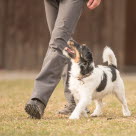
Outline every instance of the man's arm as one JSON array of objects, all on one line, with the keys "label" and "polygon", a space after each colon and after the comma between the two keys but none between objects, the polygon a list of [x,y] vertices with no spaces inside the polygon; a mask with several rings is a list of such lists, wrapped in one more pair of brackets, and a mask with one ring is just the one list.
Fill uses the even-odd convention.
[{"label": "man's arm", "polygon": [[101,2],[101,0],[89,0],[87,3],[87,7],[91,10],[92,10],[98,6],[99,6],[99,5]]}]

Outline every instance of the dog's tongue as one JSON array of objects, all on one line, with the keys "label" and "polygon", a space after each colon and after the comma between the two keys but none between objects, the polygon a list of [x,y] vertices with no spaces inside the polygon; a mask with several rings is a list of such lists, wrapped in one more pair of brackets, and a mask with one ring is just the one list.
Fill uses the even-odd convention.
[{"label": "dog's tongue", "polygon": [[71,49],[67,47],[66,46],[65,51],[66,51],[70,53],[74,54],[74,51]]}]

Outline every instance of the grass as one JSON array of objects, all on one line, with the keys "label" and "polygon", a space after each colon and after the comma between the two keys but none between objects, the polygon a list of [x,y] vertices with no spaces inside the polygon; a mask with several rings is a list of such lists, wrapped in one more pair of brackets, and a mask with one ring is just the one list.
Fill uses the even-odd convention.
[{"label": "grass", "polygon": [[[129,136],[136,136],[136,80],[127,80],[126,78],[125,82],[127,99],[128,101],[129,107],[132,113],[132,116],[127,118],[122,116],[121,107],[120,103],[113,96],[109,96],[104,99],[105,105],[103,109],[103,116],[95,118],[90,117],[86,118],[82,118],[79,120],[69,120],[67,116],[61,116],[56,114],[57,110],[63,108],[65,101],[63,93],[63,87],[61,82],[54,92],[50,100],[45,112],[43,119],[37,120],[29,119],[27,115],[24,111],[24,106],[26,102],[29,98],[31,94],[31,91],[33,87],[33,80],[1,80],[0,83],[0,136]],[[94,103],[89,108],[92,112],[94,108]]]}]

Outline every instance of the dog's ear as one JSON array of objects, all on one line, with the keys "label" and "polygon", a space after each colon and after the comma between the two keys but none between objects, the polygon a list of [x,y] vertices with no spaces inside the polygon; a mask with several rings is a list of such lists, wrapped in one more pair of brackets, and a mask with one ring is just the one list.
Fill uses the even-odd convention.
[{"label": "dog's ear", "polygon": [[85,59],[90,62],[94,61],[93,60],[93,57],[91,52],[89,50],[85,55]]},{"label": "dog's ear", "polygon": [[81,71],[80,71],[82,75],[85,75],[93,71],[94,68],[94,64],[90,61],[88,62],[84,62],[80,63],[80,67]]},{"label": "dog's ear", "polygon": [[82,75],[85,75],[89,73],[88,69],[89,71],[89,65],[91,65],[87,62],[82,62],[84,63],[80,63],[80,67],[81,71],[80,71]]}]

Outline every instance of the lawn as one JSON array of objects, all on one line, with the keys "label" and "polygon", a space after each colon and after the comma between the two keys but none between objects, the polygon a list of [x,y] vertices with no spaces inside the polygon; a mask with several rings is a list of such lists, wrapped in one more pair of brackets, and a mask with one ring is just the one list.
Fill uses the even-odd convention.
[{"label": "lawn", "polygon": [[[29,79],[4,80],[0,80],[0,136],[136,136],[136,79],[133,80],[125,78],[126,93],[129,107],[132,113],[132,116],[127,118],[122,116],[121,107],[120,103],[117,101],[115,97],[111,96],[106,97],[104,100],[105,105],[103,109],[103,114],[101,117],[93,118],[89,116],[88,118],[82,118],[79,120],[69,120],[67,116],[63,116],[57,115],[56,111],[60,109],[64,106],[65,102],[62,83],[60,83],[54,92],[49,102],[44,115],[43,119],[39,120],[35,120],[28,118],[27,114],[24,111],[24,106],[30,95],[33,87],[33,80]],[[95,104],[91,104],[89,108],[92,113]]]}]

